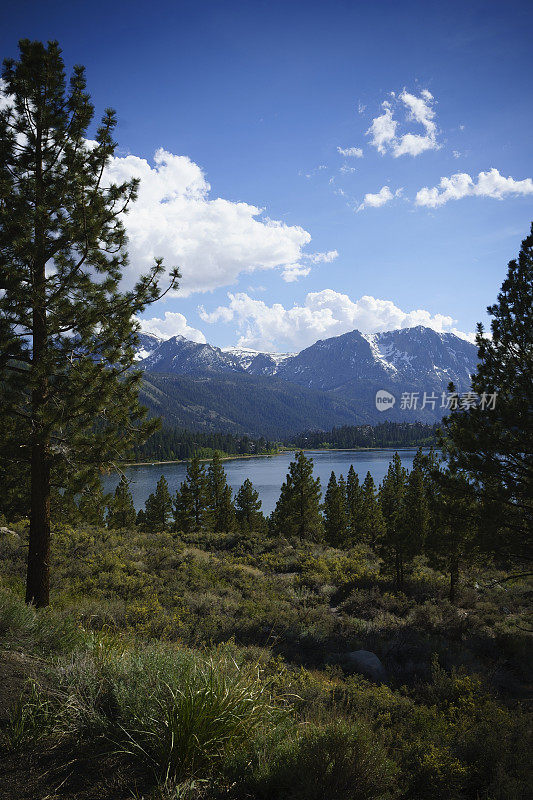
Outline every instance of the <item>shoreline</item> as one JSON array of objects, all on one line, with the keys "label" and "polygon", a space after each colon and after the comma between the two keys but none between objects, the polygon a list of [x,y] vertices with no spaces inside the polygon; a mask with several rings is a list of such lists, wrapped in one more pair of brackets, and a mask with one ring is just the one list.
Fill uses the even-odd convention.
[{"label": "shoreline", "polygon": [[[420,446],[424,449],[430,449],[433,445],[415,445],[411,446],[397,447],[392,446],[374,447],[334,448],[288,448],[277,453],[249,454],[226,455],[221,457],[221,461],[248,459],[258,458],[275,457],[288,453],[293,453],[301,449],[304,453],[315,452],[319,453],[328,452],[366,452],[390,450],[399,452],[409,450],[417,450]],[[144,466],[157,466],[171,464],[177,464],[188,463],[189,459],[177,459],[173,460],[136,462],[128,462],[120,465],[123,469],[131,467]],[[212,458],[201,458],[200,462],[210,462]]]}]

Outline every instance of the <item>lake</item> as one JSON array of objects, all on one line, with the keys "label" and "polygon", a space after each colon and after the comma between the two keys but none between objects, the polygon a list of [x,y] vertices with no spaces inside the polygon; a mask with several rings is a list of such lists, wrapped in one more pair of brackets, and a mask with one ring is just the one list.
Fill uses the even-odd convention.
[{"label": "lake", "polygon": [[[285,452],[279,455],[250,458],[236,458],[225,461],[224,466],[229,483],[235,493],[247,477],[251,480],[261,499],[263,513],[268,515],[273,511],[280,493],[280,488],[286,477],[289,464],[294,456],[294,452]],[[341,473],[346,477],[349,468],[352,463],[361,483],[369,470],[377,486],[382,481],[395,450],[390,449],[367,451],[354,450],[346,451],[310,451],[305,454],[313,458],[315,476],[320,478],[323,492],[326,488],[332,469],[338,477]],[[142,509],[150,493],[154,491],[157,482],[161,475],[165,476],[173,495],[184,479],[187,467],[186,463],[161,464],[127,467],[124,471],[130,482],[130,488],[136,510]],[[399,450],[403,465],[410,470],[416,449]],[[117,475],[104,476],[103,487],[105,492],[114,491],[119,479]]]}]

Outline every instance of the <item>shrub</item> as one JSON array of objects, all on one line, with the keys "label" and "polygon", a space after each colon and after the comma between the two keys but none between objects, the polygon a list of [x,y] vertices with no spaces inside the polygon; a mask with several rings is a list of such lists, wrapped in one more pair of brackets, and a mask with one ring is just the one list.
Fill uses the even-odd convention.
[{"label": "shrub", "polygon": [[246,782],[246,790],[252,792],[253,796],[267,800],[361,800],[376,800],[390,797],[394,782],[394,766],[386,757],[382,748],[373,738],[369,730],[362,725],[340,720],[321,725],[309,724],[292,730],[292,735],[271,743],[257,762],[253,773]]}]

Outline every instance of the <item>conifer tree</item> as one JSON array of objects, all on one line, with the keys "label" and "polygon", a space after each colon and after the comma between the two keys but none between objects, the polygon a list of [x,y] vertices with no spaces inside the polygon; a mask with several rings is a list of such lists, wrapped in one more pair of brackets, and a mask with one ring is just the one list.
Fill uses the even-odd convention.
[{"label": "conifer tree", "polygon": [[[0,454],[30,486],[30,521],[26,600],[40,607],[49,603],[50,521],[51,485],[78,491],[97,482],[100,466],[108,466],[130,449],[133,441],[146,438],[158,423],[145,421],[137,399],[140,375],[133,371],[137,314],[158,297],[157,282],[164,268],[160,261],[129,291],[120,291],[120,282],[127,259],[123,211],[137,194],[137,180],[110,186],[104,172],[114,153],[115,113],[107,109],[89,147],[87,140],[93,112],[82,66],[75,66],[68,88],[59,44],[21,41],[19,61],[5,60],[3,71],[5,102],[0,113],[0,365],[0,426],[10,434],[3,421],[17,417],[16,437],[1,440]],[[170,287],[174,286],[179,274],[171,272]]]},{"label": "conifer tree", "polygon": [[150,494],[145,504],[145,515],[144,524],[147,529],[153,532],[166,530],[168,522],[168,518],[172,511],[172,500],[166,478],[162,475],[157,483],[155,492]]},{"label": "conifer tree", "polygon": [[99,482],[90,489],[83,492],[79,502],[79,516],[82,523],[98,527],[104,527],[105,521],[106,504],[108,501],[108,496],[104,495],[101,482]]},{"label": "conifer tree", "polygon": [[478,325],[476,340],[479,360],[477,370],[472,379],[472,390],[479,398],[477,403],[455,410],[445,419],[443,444],[453,476],[458,471],[464,471],[470,479],[465,485],[452,480],[445,491],[468,491],[472,501],[479,500],[481,513],[485,512],[483,522],[484,545],[500,556],[530,564],[533,550],[533,425],[532,420],[533,398],[533,224],[530,233],[523,241],[518,259],[509,262],[508,271],[495,304],[486,309],[491,317],[491,337],[485,337],[482,324]]},{"label": "conifer tree", "polygon": [[198,532],[205,529],[211,521],[208,506],[208,485],[205,468],[196,454],[188,463],[186,477],[177,494],[174,505],[175,528],[184,532]]},{"label": "conifer tree", "polygon": [[217,532],[224,531],[229,531],[233,529],[235,525],[235,510],[233,502],[231,489],[227,482],[227,477],[223,467],[219,450],[214,452],[213,458],[207,470],[207,488],[208,510],[213,530]]},{"label": "conifer tree", "polygon": [[263,526],[264,518],[260,510],[262,503],[257,492],[254,488],[250,479],[246,478],[242,485],[238,491],[235,500],[237,521],[240,527],[248,531],[257,530]]},{"label": "conifer tree", "polygon": [[[136,521],[136,515],[132,497],[126,477],[123,474],[115,490],[114,495],[109,504],[107,522],[109,529],[120,529],[132,527]],[[143,526],[145,522],[143,518],[142,522]]]},{"label": "conifer tree", "polygon": [[461,571],[475,561],[483,552],[483,537],[478,535],[481,522],[476,494],[469,489],[467,476],[463,473],[453,472],[447,467],[438,467],[442,479],[436,481],[436,487],[431,499],[429,533],[427,537],[425,551],[431,565],[449,576],[449,598],[452,603],[456,603],[460,581]]},{"label": "conifer tree", "polygon": [[313,478],[313,461],[300,450],[289,466],[289,472],[283,485],[273,516],[274,529],[280,535],[301,537],[299,538],[316,540],[321,538],[323,533],[323,524],[320,512],[320,505],[321,491],[319,478]]},{"label": "conifer tree", "polygon": [[404,581],[404,559],[405,553],[404,540],[405,530],[402,526],[402,517],[404,505],[404,498],[407,474],[401,463],[400,457],[396,451],[392,459],[385,477],[380,487],[379,496],[380,504],[385,524],[385,530],[381,540],[379,549],[385,568],[394,573],[396,585],[402,589]]},{"label": "conifer tree", "polygon": [[347,517],[348,532],[353,543],[359,542],[363,540],[363,530],[362,526],[363,518],[363,511],[362,507],[363,501],[363,491],[353,465],[350,465],[347,478],[346,495]]},{"label": "conifer tree", "polygon": [[346,496],[345,491],[344,481],[337,481],[334,471],[332,471],[324,497],[324,502],[323,506],[324,514],[324,524],[325,538],[328,544],[337,547],[346,545],[347,541],[347,535]]},{"label": "conifer tree", "polygon": [[414,557],[422,554],[430,522],[429,504],[424,483],[424,476],[420,464],[415,459],[413,468],[407,477],[400,523],[400,530],[403,570],[404,574]]},{"label": "conifer tree", "polygon": [[195,529],[195,523],[194,504],[192,494],[188,483],[184,480],[181,484],[175,495],[173,503],[173,511],[174,531],[187,534],[191,532]]},{"label": "conifer tree", "polygon": [[362,485],[361,516],[359,526],[361,534],[362,540],[374,548],[379,541],[381,541],[385,531],[385,524],[374,480],[369,470]]}]

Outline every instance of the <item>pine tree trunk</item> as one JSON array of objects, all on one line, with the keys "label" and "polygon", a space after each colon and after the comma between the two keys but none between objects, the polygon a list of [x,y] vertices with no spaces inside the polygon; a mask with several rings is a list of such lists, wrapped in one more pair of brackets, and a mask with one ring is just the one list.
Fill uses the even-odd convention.
[{"label": "pine tree trunk", "polygon": [[42,417],[48,394],[48,384],[46,359],[48,344],[46,297],[46,261],[44,239],[44,228],[41,204],[43,187],[42,144],[42,131],[39,117],[36,134],[35,203],[33,281],[33,337],[32,374],[33,383],[32,394],[32,425],[33,433],[31,459],[31,508],[26,590],[26,602],[39,607],[47,606],[49,602],[50,548],[50,479],[49,440]]},{"label": "pine tree trunk", "polygon": [[32,449],[31,476],[31,508],[26,593],[26,602],[42,608],[49,604],[50,541],[50,469],[45,448],[41,443],[35,443]]}]

